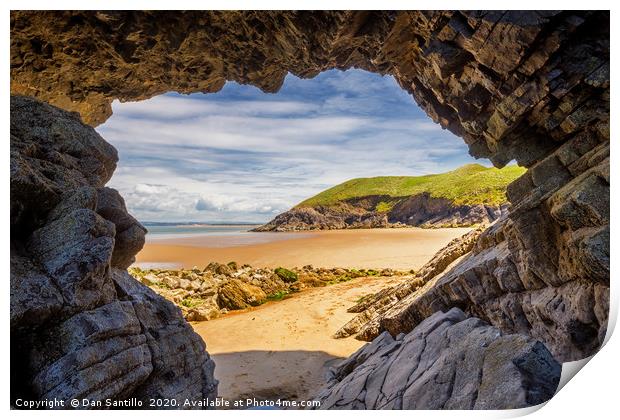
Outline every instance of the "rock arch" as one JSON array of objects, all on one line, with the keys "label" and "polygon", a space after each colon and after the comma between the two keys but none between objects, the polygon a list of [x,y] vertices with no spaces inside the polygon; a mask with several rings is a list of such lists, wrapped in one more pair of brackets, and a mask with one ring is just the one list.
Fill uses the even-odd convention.
[{"label": "rock arch", "polygon": [[[447,273],[425,286],[425,293],[403,301],[367,330],[364,338],[371,339],[385,329],[394,334],[409,331],[434,312],[456,306],[506,332],[525,334],[543,342],[560,362],[588,357],[601,345],[606,330],[609,298],[609,13],[600,11],[384,12],[11,12],[11,94],[30,96],[77,114],[89,125],[98,125],[111,115],[111,100],[136,101],[172,90],[185,93],[218,91],[227,80],[253,84],[267,92],[277,92],[287,72],[308,78],[328,69],[358,68],[394,76],[434,121],[463,138],[473,156],[489,158],[499,167],[515,159],[529,171],[509,187],[511,215],[484,233],[459,270]],[[115,372],[129,384],[120,388],[128,395],[213,394],[212,364],[200,344],[176,313],[154,297],[127,278],[124,270],[144,239],[138,223],[127,214],[121,197],[103,186],[115,168],[116,152],[75,116],[17,95],[12,101],[11,138],[12,306],[12,334],[24,346],[56,346],[57,352],[44,358],[39,352],[15,363],[30,363],[35,395],[53,393],[65,378],[58,374],[61,365],[114,339],[125,344],[110,349],[110,356],[126,350],[139,370],[139,379]],[[161,353],[172,355],[179,336],[187,355],[200,355],[186,375],[174,375],[163,363]],[[107,259],[94,253],[85,261],[69,253],[68,238],[58,236],[58,228],[68,229],[76,243],[101,246]],[[99,311],[111,311],[118,322],[96,336],[86,334]],[[69,348],[42,333],[42,326],[71,336]],[[74,392],[96,392],[98,386],[86,384]],[[80,370],[101,362],[89,357]],[[35,299],[32,292],[36,286],[45,291]]]}]

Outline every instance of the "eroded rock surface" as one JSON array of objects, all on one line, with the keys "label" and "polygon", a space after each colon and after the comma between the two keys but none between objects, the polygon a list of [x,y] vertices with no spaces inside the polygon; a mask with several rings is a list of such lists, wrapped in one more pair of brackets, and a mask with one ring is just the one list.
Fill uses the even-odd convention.
[{"label": "eroded rock surface", "polygon": [[[277,92],[287,72],[310,78],[325,70],[355,67],[393,76],[433,120],[464,139],[472,156],[489,158],[499,167],[515,159],[529,171],[509,187],[510,214],[483,233],[468,256],[400,301],[381,317],[380,328],[395,334],[408,333],[436,311],[458,307],[507,333],[523,334],[541,341],[560,362],[590,356],[600,345],[606,329],[609,301],[609,17],[607,11],[275,12],[16,12],[11,13],[11,93],[34,96],[70,111],[77,111],[88,124],[97,125],[111,115],[111,100],[139,100],[172,90],[186,93],[218,91],[227,80],[253,84],[268,92]],[[130,328],[111,327],[115,337],[134,337],[130,362],[139,368],[137,377],[127,379],[118,395],[149,383],[147,350],[127,304],[120,302],[110,272],[113,257],[122,269],[140,240],[140,229],[133,223],[115,254],[116,221],[100,216],[93,200],[110,177],[116,161],[115,151],[76,118],[49,106],[18,98],[13,101],[11,113],[12,364],[22,376],[11,379],[15,395],[32,395],[27,381],[56,361],[29,353],[47,328],[104,307],[114,308]],[[60,358],[65,352],[80,351],[79,344],[50,353]],[[54,381],[42,381],[38,392],[46,392]],[[54,226],[66,233],[66,241],[54,231]],[[496,408],[504,405],[501,395],[496,395]],[[38,370],[30,370],[30,359],[37,361]],[[519,391],[517,402],[529,401]],[[113,374],[102,367],[103,376]],[[202,385],[210,383],[206,373]]]},{"label": "eroded rock surface", "polygon": [[514,205],[509,215],[492,226],[481,235],[469,255],[445,272],[438,275],[385,310],[379,319],[359,328],[363,333],[359,338],[370,339],[385,329],[394,335],[409,331],[432,313],[456,306],[495,325],[504,331],[528,334],[546,344],[557,359],[562,361],[577,360],[593,354],[603,341],[608,320],[609,292],[609,143],[586,130],[563,145],[510,186],[508,193]]},{"label": "eroded rock surface", "polygon": [[327,69],[356,67],[383,74],[392,74],[401,86],[413,95],[432,119],[465,139],[472,155],[489,157],[499,166],[515,158],[526,167],[544,157],[569,135],[608,116],[609,58],[609,12],[599,11],[549,11],[397,12],[375,11],[307,12],[199,11],[177,12],[37,12],[19,11],[11,13],[11,92],[35,96],[63,108],[79,112],[88,124],[99,124],[111,115],[111,100],[141,100],[172,90],[185,93],[218,91],[227,80],[254,84],[267,92],[277,92],[288,72],[303,77],[312,77]]},{"label": "eroded rock surface", "polygon": [[386,212],[375,211],[377,204],[386,199],[394,199],[390,197],[380,196],[370,196],[357,199],[350,199],[340,203],[336,206],[296,207],[277,216],[266,224],[253,230],[258,231],[297,231],[343,229],[381,228],[414,226],[428,228],[465,227],[490,223],[494,221],[507,211],[508,205],[496,206],[480,204],[476,205],[455,205],[449,200],[442,198],[435,198],[426,193],[403,198],[395,204],[393,208]]},{"label": "eroded rock surface", "polygon": [[543,344],[523,335],[503,335],[499,329],[473,317],[468,318],[461,310],[454,308],[445,313],[436,312],[407,334],[400,334],[395,338],[386,332],[331,369],[329,383],[318,395],[322,409],[511,409],[540,404],[553,396],[560,379],[561,367]]},{"label": "eroded rock surface", "polygon": [[384,289],[377,293],[367,297],[353,307],[349,308],[348,312],[360,314],[351,320],[334,334],[334,338],[341,338],[356,334],[356,338],[369,341],[378,335],[381,328],[380,324],[383,314],[420,288],[434,277],[444,272],[447,268],[472,250],[476,242],[486,227],[481,226],[451,241],[434,255],[431,259],[412,276],[406,277],[397,285]]},{"label": "eroded rock surface", "polygon": [[142,246],[146,230],[127,212],[123,201],[116,191],[103,186],[111,176],[117,160],[116,150],[102,139],[92,128],[81,123],[79,116],[27,97],[11,97],[11,358],[11,382],[12,398],[69,400],[73,398],[95,400],[137,398],[147,404],[149,398],[199,399],[217,396],[217,382],[213,376],[214,365],[205,349],[205,344],[184,320],[178,308],[135,280],[124,270]]}]

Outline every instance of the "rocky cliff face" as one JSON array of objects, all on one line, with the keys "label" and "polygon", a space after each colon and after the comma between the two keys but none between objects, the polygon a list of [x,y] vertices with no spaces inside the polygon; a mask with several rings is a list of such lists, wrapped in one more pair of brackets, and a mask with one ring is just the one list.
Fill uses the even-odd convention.
[{"label": "rocky cliff face", "polygon": [[398,223],[406,225],[418,226],[426,228],[433,227],[455,227],[470,226],[480,224],[489,224],[498,219],[501,215],[506,213],[508,209],[508,203],[498,206],[487,205],[483,204],[473,205],[455,205],[446,199],[432,197],[428,194],[422,194],[409,197],[406,199],[397,203],[388,213],[388,220],[392,223]]},{"label": "rocky cliff face", "polygon": [[581,129],[607,119],[608,103],[609,12],[544,11],[404,12],[200,12],[21,12],[11,13],[11,92],[35,96],[60,107],[78,112],[87,123],[97,125],[110,116],[112,99],[125,101],[145,99],[171,90],[185,93],[218,91],[226,80],[255,85],[268,92],[278,91],[288,71],[301,77],[312,77],[327,69],[356,67],[383,74],[392,74],[406,91],[411,93],[432,119],[465,139],[472,155],[491,158],[498,166],[516,158],[523,166],[531,166]]},{"label": "rocky cliff face", "polygon": [[[514,159],[529,171],[509,187],[510,214],[481,235],[472,251],[447,272],[437,276],[382,316],[380,326],[391,333],[408,333],[434,312],[455,306],[508,334],[517,334],[521,342],[541,341],[560,362],[590,356],[601,344],[607,325],[609,292],[609,15],[606,11],[379,12],[11,12],[11,90],[78,112],[88,124],[99,124],[111,114],[111,100],[140,100],[171,90],[182,92],[214,92],[228,80],[254,84],[267,92],[277,92],[287,72],[309,78],[326,69],[355,67],[393,76],[433,120],[465,139],[473,156],[490,158],[499,167]],[[100,392],[101,381],[109,383],[120,394],[176,393],[181,388],[208,395],[213,389],[209,360],[189,329],[170,310],[154,324],[148,314],[164,303],[132,289],[115,276],[131,256],[117,251],[118,269],[110,268],[115,249],[116,221],[102,217],[95,202],[116,161],[112,149],[79,123],[78,118],[28,100],[17,99],[12,113],[11,208],[13,250],[11,267],[13,372],[29,372],[12,380],[14,392],[53,396],[78,383],[85,394]],[[138,247],[139,227],[129,222],[124,248],[129,253]],[[48,335],[46,322],[67,332],[60,343]],[[487,407],[506,407],[500,396],[491,395]],[[87,372],[88,366],[98,366],[97,384]],[[73,369],[56,369],[54,363],[68,363]],[[118,370],[128,365],[140,367],[129,373]],[[182,332],[159,335],[165,327]],[[520,357],[505,365],[507,375]],[[117,199],[104,207],[118,210]],[[173,349],[176,342],[173,336],[187,344]],[[409,361],[399,359],[397,364],[409,368]]]},{"label": "rocky cliff face", "polygon": [[95,400],[137,398],[147,406],[149,398],[199,399],[216,396],[217,382],[213,376],[214,365],[205,351],[205,344],[184,320],[178,308],[129,276],[126,270],[143,245],[146,229],[127,213],[123,199],[115,190],[104,187],[116,166],[117,152],[91,128],[83,124],[78,116],[27,97],[11,97],[11,385],[12,397],[32,400],[57,398],[66,402],[73,398]]},{"label": "rocky cliff face", "polygon": [[460,227],[491,223],[507,211],[508,205],[499,206],[475,205],[454,205],[450,200],[432,197],[425,193],[399,199],[388,212],[380,212],[375,210],[377,204],[387,199],[395,201],[393,197],[377,196],[371,196],[346,200],[335,206],[297,207],[279,215],[266,224],[255,229],[255,231],[297,231],[343,229],[378,228],[417,226],[425,228]]},{"label": "rocky cliff face", "polygon": [[[438,310],[446,310],[456,306],[487,320],[504,331],[529,334],[545,343],[560,361],[576,360],[593,353],[603,341],[606,331],[609,305],[609,144],[603,143],[588,149],[584,134],[566,143],[509,188],[509,198],[522,193],[509,215],[482,233],[469,255],[448,270],[426,278],[424,287],[416,288],[374,308],[380,315],[361,320],[364,325],[354,331],[359,339],[370,340],[386,329],[393,334],[409,331],[425,318]],[[533,191],[527,191],[522,185],[533,185],[533,177],[542,181]],[[579,176],[571,177],[571,168],[578,168]],[[567,168],[560,165],[562,160],[567,161]],[[579,156],[579,150],[588,151]]]}]

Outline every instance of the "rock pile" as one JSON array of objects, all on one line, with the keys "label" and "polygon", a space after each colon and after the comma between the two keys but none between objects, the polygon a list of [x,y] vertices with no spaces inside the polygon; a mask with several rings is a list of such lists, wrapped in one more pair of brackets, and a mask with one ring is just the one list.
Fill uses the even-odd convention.
[{"label": "rock pile", "polygon": [[223,264],[213,262],[202,269],[194,268],[190,270],[163,270],[155,269],[143,270],[138,267],[132,267],[129,271],[135,278],[178,306],[188,321],[203,321],[211,319],[229,311],[260,305],[271,300],[280,300],[289,294],[313,287],[321,287],[350,280],[357,277],[402,276],[407,273],[387,269],[379,270],[335,268],[328,269],[309,266],[289,270],[281,267],[275,269],[263,268],[254,268],[247,264],[240,267],[234,262]]}]

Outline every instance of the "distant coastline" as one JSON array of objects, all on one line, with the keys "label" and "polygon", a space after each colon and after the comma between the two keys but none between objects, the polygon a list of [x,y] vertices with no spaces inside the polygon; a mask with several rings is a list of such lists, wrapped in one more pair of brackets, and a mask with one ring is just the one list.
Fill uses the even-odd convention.
[{"label": "distant coastline", "polygon": [[225,238],[229,241],[234,237],[241,237],[245,238],[249,235],[249,231],[258,226],[257,224],[236,224],[206,223],[184,222],[179,223],[173,222],[162,222],[148,223],[143,224],[147,230],[146,241],[149,242],[170,239],[192,238],[199,237],[218,237]]},{"label": "distant coastline", "polygon": [[352,179],[323,191],[305,200],[255,230],[259,232],[275,231],[280,232],[350,229],[389,228],[411,226],[427,228],[473,227],[477,225],[491,223],[506,213],[509,206],[506,194],[506,186],[525,173],[526,169],[512,164],[501,169],[475,164],[467,164],[449,172],[416,176],[385,176]]},{"label": "distant coastline", "polygon": [[254,226],[261,225],[261,222],[197,222],[193,221],[187,222],[166,222],[144,221],[140,223],[146,227],[151,226],[180,226],[189,227],[196,226],[194,227],[217,226]]}]

